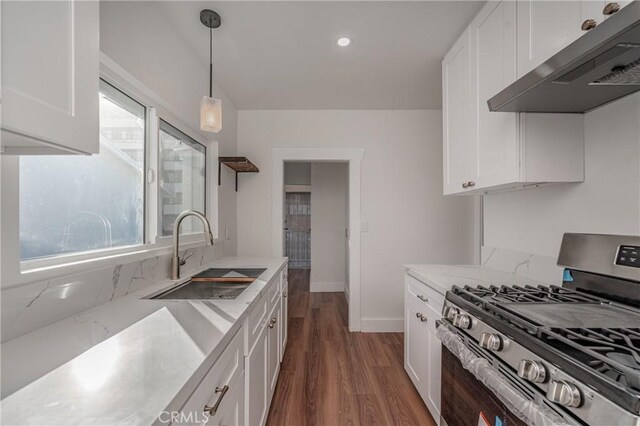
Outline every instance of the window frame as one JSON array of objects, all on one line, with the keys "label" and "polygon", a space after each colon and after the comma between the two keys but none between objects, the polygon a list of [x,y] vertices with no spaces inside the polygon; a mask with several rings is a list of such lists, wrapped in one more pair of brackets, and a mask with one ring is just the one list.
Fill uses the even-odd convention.
[{"label": "window frame", "polygon": [[[160,169],[159,159],[160,157],[160,131],[163,131],[163,123],[178,133],[192,140],[187,143],[194,143],[202,146],[205,160],[204,181],[204,197],[203,202],[205,211],[199,212],[209,219],[208,211],[209,212],[208,204],[209,198],[207,194],[210,185],[208,181],[209,177],[208,169],[207,165],[209,161],[208,150],[206,145],[200,142],[166,120],[159,118],[157,129],[158,134],[156,147],[158,159],[158,173]],[[172,240],[173,236],[165,236],[161,235],[159,219],[161,211],[161,199],[158,197],[156,216],[157,223],[156,230],[157,234],[156,241],[160,239],[164,241],[166,239]],[[179,234],[181,239],[190,235],[197,235],[201,233],[198,232],[194,233]],[[159,178],[156,187],[159,191]],[[169,131],[165,130],[165,133],[171,134]]]},{"label": "window frame", "polygon": [[[158,234],[158,165],[160,120],[164,121],[205,147],[205,216],[209,219],[215,239],[219,242],[218,215],[211,217],[212,212],[218,213],[218,201],[217,184],[212,177],[217,175],[218,142],[209,139],[210,136],[195,130],[180,120],[163,99],[115,62],[102,53],[101,58],[99,78],[145,107],[145,151],[143,192],[144,196],[144,218],[143,243],[139,244],[57,255],[38,259],[20,260],[18,227],[19,221],[19,158],[1,157],[2,179],[10,182],[7,189],[3,188],[1,200],[3,208],[2,221],[15,223],[15,234],[11,233],[8,238],[2,238],[2,279],[1,288],[6,289],[42,280],[46,280],[81,272],[144,260],[153,257],[171,254],[172,236],[163,237]],[[180,235],[180,251],[205,245],[204,236],[200,233]]]}]

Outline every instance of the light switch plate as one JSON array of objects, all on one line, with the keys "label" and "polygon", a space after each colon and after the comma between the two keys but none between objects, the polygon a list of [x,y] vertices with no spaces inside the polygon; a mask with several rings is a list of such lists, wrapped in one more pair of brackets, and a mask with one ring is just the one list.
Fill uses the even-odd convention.
[{"label": "light switch plate", "polygon": [[369,224],[368,221],[362,221],[361,224],[361,232],[365,233],[368,232],[369,228]]}]

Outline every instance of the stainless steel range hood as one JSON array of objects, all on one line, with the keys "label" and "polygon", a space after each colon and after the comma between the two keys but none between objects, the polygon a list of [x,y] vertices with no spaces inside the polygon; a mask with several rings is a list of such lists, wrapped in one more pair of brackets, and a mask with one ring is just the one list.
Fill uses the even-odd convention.
[{"label": "stainless steel range hood", "polygon": [[583,113],[629,94],[640,90],[640,0],[636,0],[591,30],[532,71],[522,77],[487,101],[490,111],[515,112]]}]

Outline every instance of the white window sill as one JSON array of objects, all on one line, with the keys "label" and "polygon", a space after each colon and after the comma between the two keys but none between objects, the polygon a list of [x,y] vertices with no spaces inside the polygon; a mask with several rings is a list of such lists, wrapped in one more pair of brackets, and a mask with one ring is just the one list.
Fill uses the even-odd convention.
[{"label": "white window sill", "polygon": [[[15,286],[10,286],[3,289],[19,286],[35,282],[54,279],[79,273],[125,264],[136,262],[159,256],[169,255],[172,253],[171,238],[164,238],[156,244],[145,245],[98,251],[100,252],[84,253],[47,259],[38,259],[21,262],[21,272],[18,281]],[[199,235],[182,236],[179,251],[205,246],[204,238]],[[216,239],[214,244],[219,244],[224,240]]]}]

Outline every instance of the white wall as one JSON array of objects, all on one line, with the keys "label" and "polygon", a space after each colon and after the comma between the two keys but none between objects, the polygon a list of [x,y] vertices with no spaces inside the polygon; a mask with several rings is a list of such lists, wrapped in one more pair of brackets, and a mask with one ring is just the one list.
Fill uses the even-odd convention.
[{"label": "white wall", "polygon": [[311,163],[311,260],[310,287],[311,292],[322,291],[339,292],[344,291],[346,283],[346,239],[345,230],[347,226],[346,211],[347,207],[348,163]]},{"label": "white wall", "polygon": [[[345,147],[366,149],[362,163],[362,191],[361,210],[362,220],[369,222],[369,233],[362,233],[361,262],[361,307],[364,326],[367,319],[388,319],[401,327],[403,311],[403,263],[472,263],[472,199],[463,197],[442,197],[442,155],[441,112],[433,110],[389,111],[327,110],[301,111],[266,110],[260,111],[240,111],[238,119],[238,149],[260,167],[261,173],[246,177],[238,196],[238,254],[243,255],[271,255],[272,244],[271,215],[272,147]],[[261,211],[256,215],[256,205]]]},{"label": "white wall", "polygon": [[311,185],[311,163],[307,162],[285,162],[284,183],[287,185]]},{"label": "white wall", "polygon": [[[208,65],[200,61],[190,45],[183,41],[154,2],[104,2],[100,3],[100,50],[152,90],[168,104],[172,113],[193,129],[199,129],[199,111],[201,98],[208,93]],[[224,254],[231,255],[236,253],[237,232],[236,197],[233,173],[225,166],[222,176],[222,184],[218,189],[219,238],[224,238],[226,227],[229,231],[230,239],[224,243]],[[219,156],[233,156],[237,154],[237,110],[229,98],[214,84],[213,96],[223,100],[223,129],[219,134],[211,134],[211,139],[219,142]]]},{"label": "white wall", "polygon": [[557,256],[563,232],[614,233],[640,235],[640,94],[636,94],[588,113],[585,118],[585,182],[577,184],[565,184],[551,187],[523,190],[484,196],[484,245],[547,256]]}]

